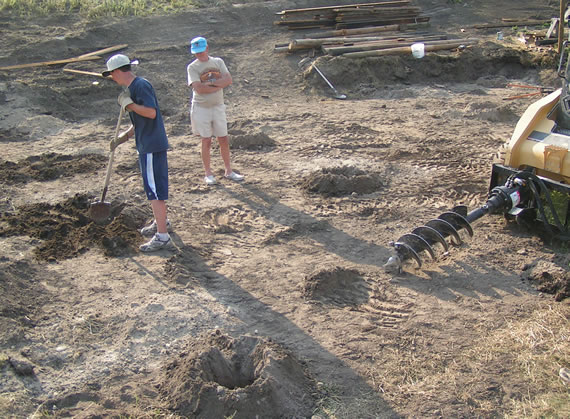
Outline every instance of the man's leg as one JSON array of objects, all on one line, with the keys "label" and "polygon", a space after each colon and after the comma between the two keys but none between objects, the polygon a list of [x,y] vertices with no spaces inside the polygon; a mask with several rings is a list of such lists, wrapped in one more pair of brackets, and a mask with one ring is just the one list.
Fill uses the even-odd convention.
[{"label": "man's leg", "polygon": [[157,227],[157,233],[153,236],[151,240],[138,247],[143,253],[152,252],[164,249],[170,249],[174,246],[171,238],[167,231],[167,221],[166,223],[167,211],[166,202],[163,200],[150,200]]},{"label": "man's leg", "polygon": [[210,152],[212,139],[208,138],[202,137],[201,144],[201,156],[206,176],[210,176],[212,175],[210,163],[211,158],[210,156]]},{"label": "man's leg", "polygon": [[232,172],[230,160],[230,154],[229,141],[228,136],[222,136],[224,137],[219,137],[217,138],[219,143],[221,158],[222,157],[225,168],[225,175],[227,176],[231,174]]},{"label": "man's leg", "polygon": [[167,234],[167,208],[165,200],[151,200],[151,206],[153,213],[157,226],[157,232],[161,234]]}]

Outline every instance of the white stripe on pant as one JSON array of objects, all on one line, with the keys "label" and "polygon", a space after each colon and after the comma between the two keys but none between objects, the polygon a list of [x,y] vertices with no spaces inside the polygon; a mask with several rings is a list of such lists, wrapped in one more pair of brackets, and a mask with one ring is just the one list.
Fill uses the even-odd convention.
[{"label": "white stripe on pant", "polygon": [[155,197],[157,197],[157,193],[156,186],[154,178],[153,161],[153,153],[148,153],[146,156],[146,164],[147,180],[149,187],[152,191],[153,192]]}]

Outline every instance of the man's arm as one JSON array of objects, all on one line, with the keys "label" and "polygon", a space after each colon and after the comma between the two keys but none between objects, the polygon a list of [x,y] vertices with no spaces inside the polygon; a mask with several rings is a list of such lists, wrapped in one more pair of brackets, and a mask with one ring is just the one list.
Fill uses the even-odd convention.
[{"label": "man's arm", "polygon": [[228,71],[228,73],[223,73],[221,77],[215,80],[204,82],[198,81],[190,83],[192,87],[197,93],[202,94],[214,93],[232,84],[233,80],[231,75]]},{"label": "man's arm", "polygon": [[211,86],[217,87],[224,88],[232,84],[232,78],[230,73],[222,73],[222,76],[218,79],[217,79],[210,83]]},{"label": "man's arm", "polygon": [[155,119],[157,114],[156,109],[151,107],[147,107],[143,105],[139,105],[135,103],[133,103],[126,106],[127,109],[136,113],[144,117],[151,119]]}]

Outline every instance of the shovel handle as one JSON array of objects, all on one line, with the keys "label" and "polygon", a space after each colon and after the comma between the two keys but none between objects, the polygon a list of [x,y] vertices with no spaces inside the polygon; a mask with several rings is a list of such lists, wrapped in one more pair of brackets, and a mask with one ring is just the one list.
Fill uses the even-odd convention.
[{"label": "shovel handle", "polygon": [[325,76],[317,66],[313,63],[313,67],[333,91],[337,99],[344,99],[347,97],[344,95],[339,93],[338,91],[332,84]]},{"label": "shovel handle", "polygon": [[[111,150],[109,156],[109,160],[103,189],[102,196],[100,202],[104,202],[108,187],[110,179],[111,173],[114,157],[114,150]],[[116,127],[115,132],[114,139],[118,138],[120,127],[121,121],[125,112],[122,106],[121,107]]]},{"label": "shovel handle", "polygon": [[313,68],[315,68],[315,69],[322,78],[329,86],[333,91],[337,92],[336,89],[315,64],[313,64]]}]

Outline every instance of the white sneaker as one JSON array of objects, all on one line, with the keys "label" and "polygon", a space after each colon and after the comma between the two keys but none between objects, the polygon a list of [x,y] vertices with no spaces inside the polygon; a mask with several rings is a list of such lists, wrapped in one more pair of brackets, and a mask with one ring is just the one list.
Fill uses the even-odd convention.
[{"label": "white sneaker", "polygon": [[[156,220],[152,220],[154,221],[149,225],[144,227],[140,230],[140,232],[143,236],[147,236],[149,237],[157,233],[157,227]],[[167,218],[167,231],[170,232],[172,231],[172,227],[170,222]]]},{"label": "white sneaker", "polygon": [[235,181],[242,181],[244,180],[244,176],[232,171],[229,175],[225,175],[225,178]]},{"label": "white sneaker", "polygon": [[166,249],[170,249],[174,247],[172,240],[169,236],[165,241],[160,239],[156,233],[151,240],[144,244],[139,247],[140,251],[145,252],[151,252]]},{"label": "white sneaker", "polygon": [[209,175],[204,177],[204,180],[207,185],[215,185],[217,183],[213,175]]}]

